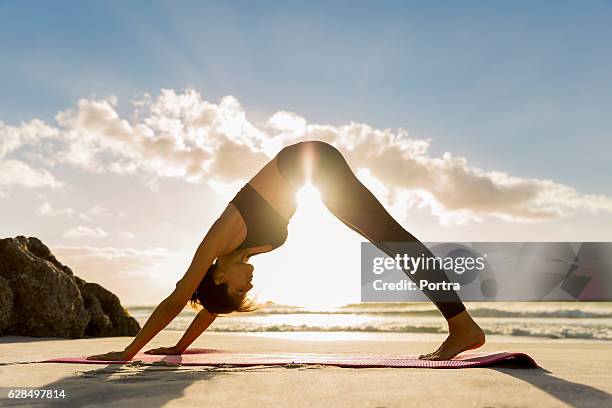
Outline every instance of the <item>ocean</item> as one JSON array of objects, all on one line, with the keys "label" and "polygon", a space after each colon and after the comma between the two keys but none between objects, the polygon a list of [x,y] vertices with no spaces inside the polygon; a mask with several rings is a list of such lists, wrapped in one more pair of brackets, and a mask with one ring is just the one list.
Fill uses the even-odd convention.
[{"label": "ocean", "polygon": [[[246,313],[235,313],[218,317],[207,331],[252,333],[271,332],[323,332],[434,333],[447,333],[445,321],[434,306],[428,303],[373,303],[351,304],[335,308],[316,309],[282,305],[269,302],[260,305],[258,310]],[[560,339],[579,339],[612,340],[612,302],[561,302],[547,303],[537,302],[489,303],[479,302],[465,304],[471,314],[487,334]],[[165,329],[183,331],[188,327],[197,312],[187,306]],[[126,308],[142,327],[157,306],[131,306]]]}]

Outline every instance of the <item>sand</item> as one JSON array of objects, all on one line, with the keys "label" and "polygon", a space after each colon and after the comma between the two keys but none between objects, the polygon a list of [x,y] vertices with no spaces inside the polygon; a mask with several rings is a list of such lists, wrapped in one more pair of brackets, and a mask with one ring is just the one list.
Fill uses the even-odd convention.
[{"label": "sand", "polygon": [[[452,370],[377,368],[356,369],[315,366],[229,368],[195,367],[171,367],[144,365],[33,363],[47,358],[88,355],[123,349],[131,339],[127,337],[88,339],[67,339],[0,336],[0,386],[5,397],[9,387],[34,387],[66,390],[64,406],[199,407],[319,406],[340,407],[402,407],[406,406],[451,407],[597,407],[612,406],[612,343],[592,340],[564,340],[491,336],[483,351],[522,351],[533,356],[543,369],[479,368]],[[201,336],[192,346],[240,351],[342,353],[414,354],[432,350],[442,338],[437,335],[417,335],[397,333],[351,333],[334,335],[325,333],[230,334],[210,332]],[[145,349],[174,344],[182,333],[175,331],[162,331]],[[28,401],[18,404],[0,399],[0,406],[61,406],[56,403]]]}]

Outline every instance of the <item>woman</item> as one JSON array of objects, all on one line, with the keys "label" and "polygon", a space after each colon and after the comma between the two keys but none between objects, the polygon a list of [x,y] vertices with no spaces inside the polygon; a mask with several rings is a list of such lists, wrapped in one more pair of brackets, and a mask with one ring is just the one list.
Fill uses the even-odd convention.
[{"label": "woman", "polygon": [[[251,310],[245,295],[252,287],[253,266],[247,263],[250,256],[272,250],[283,244],[287,237],[287,224],[297,209],[296,192],[306,181],[315,185],[326,207],[346,225],[365,237],[390,256],[396,255],[384,242],[409,242],[420,247],[420,254],[432,255],[428,249],[393,219],[370,191],[357,179],[340,152],[329,144],[319,141],[305,141],[284,148],[240,190],[213,225],[200,244],[187,271],[174,290],[155,310],[133,341],[123,351],[91,356],[87,359],[115,361],[128,361],[140,350],[182,310],[188,301],[203,306],[181,340],[173,347],[148,350],[147,354],[180,354],[212,323],[218,314]],[[425,294],[433,301],[446,319],[450,334],[438,349],[419,358],[434,360],[450,359],[462,351],[479,347],[485,343],[484,333],[472,319],[454,290],[432,291],[424,290]],[[416,281],[426,278],[429,282],[443,282],[448,280],[443,270],[415,271],[410,277]]]}]

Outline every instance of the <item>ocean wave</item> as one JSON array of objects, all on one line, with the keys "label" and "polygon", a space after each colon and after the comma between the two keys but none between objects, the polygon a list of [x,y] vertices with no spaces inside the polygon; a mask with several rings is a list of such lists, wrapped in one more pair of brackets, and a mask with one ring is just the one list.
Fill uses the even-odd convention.
[{"label": "ocean wave", "polygon": [[371,325],[359,326],[345,326],[341,325],[329,326],[307,325],[288,325],[284,324],[262,325],[248,325],[212,326],[207,330],[221,332],[394,332],[417,333],[443,333],[443,328],[434,326],[413,326],[409,325],[392,327],[384,327]]},{"label": "ocean wave", "polygon": [[[207,331],[228,332],[374,332],[399,333],[446,333],[446,326],[439,312],[433,305],[424,303],[412,303],[360,304],[319,310],[268,303],[262,305],[257,311],[248,313],[237,313],[217,319]],[[555,303],[505,303],[467,304],[471,315],[479,319],[478,322],[487,334],[559,339],[583,339],[612,340],[612,303],[567,303],[557,302]],[[167,328],[171,330],[186,330],[197,312],[185,308]],[[156,307],[141,306],[128,309],[142,326]]]},{"label": "ocean wave", "polygon": [[[212,326],[207,330],[219,332],[374,332],[397,333],[448,333],[445,328],[437,326],[418,326],[412,325],[390,326],[329,326],[301,325],[297,326],[289,325],[250,325],[246,326]],[[585,339],[612,340],[612,330],[608,327],[595,329],[584,327],[551,326],[545,327],[537,327],[505,325],[482,327],[486,334],[547,338],[556,339]]]},{"label": "ocean wave", "polygon": [[[287,324],[223,323],[213,325],[207,329],[213,332],[247,333],[262,332],[370,332],[375,333],[379,332],[390,333],[435,333],[444,334],[448,332],[444,324],[392,324],[334,325],[313,325],[305,324],[295,325]],[[612,340],[612,327],[603,325],[589,325],[571,326],[559,324],[537,324],[519,323],[511,324],[503,323],[481,325],[486,334],[493,335],[502,335],[557,339],[579,339]],[[167,329],[174,330],[186,330],[189,321],[182,324],[171,324]]]},{"label": "ocean wave", "polygon": [[[576,309],[536,310],[515,310],[488,308],[470,308],[469,311],[473,317],[497,317],[504,318],[513,317],[518,318],[522,317],[529,318],[612,318],[612,312],[606,311],[591,311]],[[402,308],[389,308],[385,310],[364,308],[357,310],[318,310],[296,309],[288,310],[283,308],[261,309],[249,313],[253,315],[282,315],[286,314],[301,315],[311,315],[315,314],[326,315],[371,315],[382,316],[386,315],[425,316],[437,316],[441,313],[436,309],[420,309],[415,310]]]},{"label": "ocean wave", "polygon": [[475,317],[515,317],[538,318],[612,318],[612,312],[601,311],[601,312],[576,309],[539,310],[532,311],[526,310],[519,311],[513,310],[482,308],[477,308],[473,309],[470,309],[470,314]]},{"label": "ocean wave", "polygon": [[[560,302],[548,303],[544,302],[538,303],[522,303],[502,302],[481,304],[475,303],[467,305],[471,315],[475,317],[524,318],[612,318],[612,302],[600,302],[566,303]],[[373,303],[351,304],[334,308],[325,308],[319,309],[285,305],[270,302],[259,305],[255,311],[243,314],[251,316],[280,315],[323,315],[400,316],[413,316],[417,317],[440,316],[440,312],[430,303]],[[149,314],[153,312],[155,306],[133,306],[127,308],[129,313],[138,314]],[[180,313],[189,316],[196,315],[196,311],[187,308]]]}]

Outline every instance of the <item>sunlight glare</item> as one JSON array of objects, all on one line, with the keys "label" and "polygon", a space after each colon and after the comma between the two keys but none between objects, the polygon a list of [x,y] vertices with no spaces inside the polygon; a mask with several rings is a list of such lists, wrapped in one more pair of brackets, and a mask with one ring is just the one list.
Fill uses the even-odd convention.
[{"label": "sunlight glare", "polygon": [[297,201],[299,206],[305,209],[309,210],[323,206],[321,199],[320,194],[316,187],[309,183],[308,183],[299,190],[296,194]]},{"label": "sunlight glare", "polygon": [[262,301],[270,300],[276,303],[301,306],[317,310],[360,301],[360,245],[361,237],[333,216],[321,199],[320,193],[314,185],[307,183],[296,193],[298,208],[289,225],[289,239],[274,255],[258,257],[256,269],[265,273],[258,274],[256,287],[262,288],[257,300]]}]

